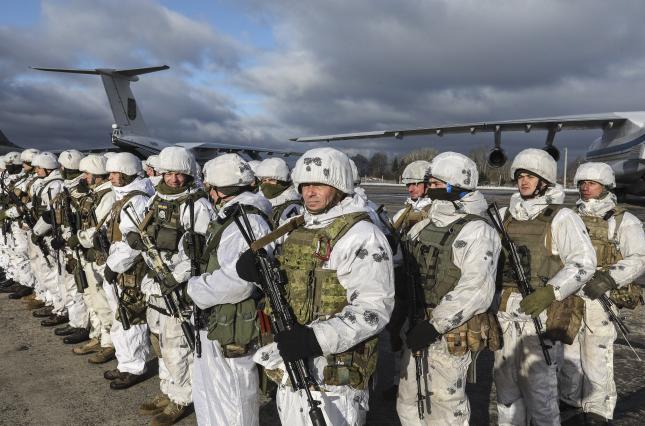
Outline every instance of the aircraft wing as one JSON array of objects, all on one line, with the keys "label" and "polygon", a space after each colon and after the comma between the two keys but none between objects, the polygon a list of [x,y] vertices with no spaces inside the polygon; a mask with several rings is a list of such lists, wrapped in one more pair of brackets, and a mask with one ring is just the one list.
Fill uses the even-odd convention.
[{"label": "aircraft wing", "polygon": [[302,152],[279,150],[270,149],[266,147],[235,145],[204,142],[206,143],[176,143],[176,145],[189,149],[193,152],[198,160],[202,158],[210,159],[219,154],[224,153],[238,153],[248,155],[251,159],[258,160],[262,160],[261,153],[270,156],[281,156],[285,157],[292,156],[298,156],[302,155]]},{"label": "aircraft wing", "polygon": [[530,132],[532,130],[546,130],[553,133],[563,130],[602,129],[609,128],[623,124],[628,118],[614,113],[606,114],[567,116],[487,122],[482,122],[455,124],[434,127],[349,133],[308,137],[299,137],[289,139],[298,142],[312,142],[383,138],[388,137],[394,137],[400,139],[406,136],[431,135],[442,136],[448,134],[457,134],[489,132],[498,133],[512,131]]}]

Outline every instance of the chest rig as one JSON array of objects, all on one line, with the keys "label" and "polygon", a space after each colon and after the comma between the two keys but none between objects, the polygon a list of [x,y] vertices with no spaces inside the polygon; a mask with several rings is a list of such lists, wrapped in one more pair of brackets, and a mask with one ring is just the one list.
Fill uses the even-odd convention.
[{"label": "chest rig", "polygon": [[[63,178],[55,178],[43,184],[33,196],[32,199],[32,206],[34,210],[36,220],[41,216],[46,213],[47,207],[43,201],[43,193],[46,193],[49,186],[52,182],[59,181],[63,182]],[[51,199],[50,202],[54,202]]]},{"label": "chest rig", "polygon": [[103,197],[113,190],[109,187],[97,192],[91,191],[78,200],[78,208],[77,210],[80,221],[79,229],[83,231],[97,226],[94,220],[94,215],[92,215],[92,211],[99,205]]},{"label": "chest rig", "polygon": [[[257,317],[257,302],[252,296],[242,301],[234,304],[222,304],[203,310],[201,314],[203,319],[199,322],[208,328],[207,336],[211,340],[217,340],[220,344],[225,357],[230,358],[242,356],[258,346],[258,341],[260,333]],[[229,226],[233,226],[233,216],[227,216],[213,221],[209,224],[205,248],[199,260],[200,272],[211,273],[220,269],[217,253],[223,233]],[[268,222],[268,217],[261,210],[245,204],[244,209],[247,214],[259,215]]]},{"label": "chest rig", "polygon": [[271,224],[273,228],[277,228],[280,224],[280,220],[285,210],[291,206],[298,205],[302,206],[302,202],[299,200],[289,200],[284,203],[279,205],[272,208],[271,220]]},{"label": "chest rig", "polygon": [[432,205],[433,204],[429,204],[418,211],[413,210],[413,206],[410,204],[405,207],[404,210],[393,225],[393,227],[396,231],[400,231],[400,234],[405,234],[417,223],[427,218],[428,217],[428,213]]},{"label": "chest rig", "polygon": [[442,227],[436,225],[431,222],[423,228],[416,239],[411,240],[406,236],[402,242],[408,245],[410,254],[415,264],[415,271],[418,276],[416,280],[423,288],[425,303],[427,307],[432,308],[436,307],[444,296],[455,288],[461,276],[461,270],[452,262],[453,244],[465,225],[472,221],[485,219],[476,215],[469,214],[446,226]]},{"label": "chest rig", "polygon": [[[517,247],[523,269],[533,288],[542,287],[564,266],[559,256],[555,255],[551,252],[552,241],[551,226],[554,217],[562,207],[558,206],[549,206],[536,217],[530,220],[515,220],[507,210],[503,220],[506,231]],[[503,286],[517,288],[517,284],[509,262],[505,262],[503,273]]]},{"label": "chest rig", "polygon": [[[369,215],[364,212],[342,215],[325,228],[311,229],[300,227],[291,232],[282,246],[282,252],[277,258],[287,277],[286,297],[300,324],[307,324],[316,319],[325,319],[339,313],[348,304],[347,291],[339,282],[336,270],[324,269],[323,265],[328,261],[335,245],[353,226],[362,221],[369,221]],[[323,371],[324,385],[348,385],[358,389],[365,389],[371,376],[375,370],[377,359],[377,337],[373,337],[343,353],[327,355],[327,365]]]},{"label": "chest rig", "polygon": [[[104,219],[107,225],[107,236],[110,243],[113,243],[118,241],[122,241],[122,234],[119,228],[121,220],[121,212],[125,205],[134,197],[138,195],[149,197],[149,196],[146,192],[136,190],[126,194],[122,199],[117,201],[114,203],[110,212]],[[97,226],[102,226],[102,223]]]}]

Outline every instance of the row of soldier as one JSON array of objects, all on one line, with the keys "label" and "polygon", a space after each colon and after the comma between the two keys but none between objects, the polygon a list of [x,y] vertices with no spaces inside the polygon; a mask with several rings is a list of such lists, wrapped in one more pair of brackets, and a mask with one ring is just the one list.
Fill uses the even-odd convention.
[{"label": "row of soldier", "polygon": [[[617,397],[613,379],[614,303],[634,308],[641,292],[633,283],[645,266],[645,241],[640,220],[616,205],[612,168],[600,162],[581,165],[575,177],[581,196],[574,210],[563,207],[564,191],[555,183],[556,163],[544,150],[522,150],[510,170],[519,190],[496,220],[479,190],[476,164],[461,154],[446,152],[429,162],[410,163],[402,176],[411,197],[392,220],[364,195],[355,166],[345,154],[330,148],[312,149],[299,158],[292,173],[282,159],[266,159],[253,171],[251,165],[233,153],[208,161],[201,171],[189,151],[172,146],[142,163],[129,152],[85,156],[74,150],[58,155],[29,150],[4,156],[2,266],[6,276],[2,290],[27,301],[28,307],[68,343],[87,342],[73,350],[78,355],[92,354],[88,362],[103,363],[117,356],[117,368],[103,373],[113,389],[125,389],[143,380],[148,358],[159,357],[160,394],[141,405],[140,412],[153,416],[152,424],[174,424],[193,402],[199,424],[258,424],[259,382],[267,376],[277,383],[277,411],[283,424],[364,424],[368,408],[369,388],[379,353],[402,357],[396,410],[403,424],[469,424],[470,408],[465,391],[466,375],[475,354],[486,348],[496,351],[494,372],[500,424],[559,424],[559,403],[582,407],[587,423],[611,420]],[[296,319],[288,328],[275,328],[276,307],[266,301],[268,276],[257,265],[261,253],[284,274],[282,293]],[[508,259],[512,248],[500,238],[500,230],[514,242],[531,291],[523,291]],[[296,390],[292,367],[302,361],[313,380]]]}]

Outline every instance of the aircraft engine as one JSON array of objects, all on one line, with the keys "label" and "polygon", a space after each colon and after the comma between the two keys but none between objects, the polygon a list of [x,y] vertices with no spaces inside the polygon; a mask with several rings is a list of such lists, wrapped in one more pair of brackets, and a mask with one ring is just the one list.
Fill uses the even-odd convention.
[{"label": "aircraft engine", "polygon": [[551,145],[547,145],[543,148],[541,148],[552,156],[556,162],[559,161],[560,155],[560,153],[556,146]]},{"label": "aircraft engine", "polygon": [[503,166],[507,162],[507,157],[504,151],[501,147],[494,147],[490,152],[488,158],[488,162],[491,167],[499,168]]}]

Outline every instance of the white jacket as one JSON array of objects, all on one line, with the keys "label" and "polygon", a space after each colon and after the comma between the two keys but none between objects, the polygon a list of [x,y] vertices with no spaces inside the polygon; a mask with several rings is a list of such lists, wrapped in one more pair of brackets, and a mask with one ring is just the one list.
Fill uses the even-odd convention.
[{"label": "white jacket", "polygon": [[[583,222],[575,212],[567,208],[561,208],[554,217],[551,226],[552,241],[551,248],[552,253],[559,256],[564,266],[558,273],[549,280],[547,284],[553,286],[556,299],[560,301],[568,296],[577,292],[594,274],[596,267],[596,258],[594,249]],[[518,220],[529,220],[536,217],[551,204],[562,204],[564,200],[564,193],[561,186],[557,186],[548,190],[544,196],[523,200],[518,192],[512,195],[508,210],[513,217]],[[504,218],[506,207],[499,211]]]},{"label": "white jacket", "polygon": [[[93,207],[97,222],[100,223],[110,212],[112,207],[116,199],[116,193],[112,190],[104,195],[96,206]],[[79,230],[78,235],[79,241],[82,246],[86,248],[93,248],[93,238],[96,232],[96,228],[89,228],[83,231]],[[112,189],[112,183],[108,181],[98,185],[92,189],[92,192],[97,193],[108,188]]]},{"label": "white jacket", "polygon": [[[46,177],[36,181],[32,187],[33,194],[40,194],[42,206],[49,208],[51,205],[52,201],[59,193],[63,191],[64,182],[63,182],[61,174],[59,170],[54,170]],[[39,236],[46,234],[53,226],[44,221],[42,217],[40,217],[34,226],[33,233]]]}]

